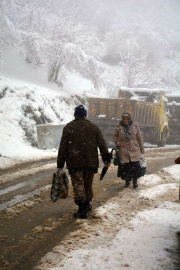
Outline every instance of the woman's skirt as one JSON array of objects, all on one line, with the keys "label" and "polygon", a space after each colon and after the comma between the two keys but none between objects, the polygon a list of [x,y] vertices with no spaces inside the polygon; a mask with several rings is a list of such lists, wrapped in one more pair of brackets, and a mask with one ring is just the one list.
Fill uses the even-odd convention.
[{"label": "woman's skirt", "polygon": [[141,169],[139,161],[135,162],[123,163],[118,165],[118,170],[117,175],[119,178],[120,176],[122,180],[131,180],[131,178],[137,178],[141,177]]}]

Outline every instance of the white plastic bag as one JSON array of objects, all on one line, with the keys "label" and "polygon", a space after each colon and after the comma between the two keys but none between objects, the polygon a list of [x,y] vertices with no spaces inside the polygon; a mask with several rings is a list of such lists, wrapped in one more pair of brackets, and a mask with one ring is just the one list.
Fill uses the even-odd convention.
[{"label": "white plastic bag", "polygon": [[141,156],[139,163],[140,161],[140,165],[142,169],[143,168],[147,167],[147,162],[146,158],[142,157]]},{"label": "white plastic bag", "polygon": [[141,177],[145,175],[146,172],[147,162],[146,158],[142,157],[141,157],[139,161],[141,169]]}]

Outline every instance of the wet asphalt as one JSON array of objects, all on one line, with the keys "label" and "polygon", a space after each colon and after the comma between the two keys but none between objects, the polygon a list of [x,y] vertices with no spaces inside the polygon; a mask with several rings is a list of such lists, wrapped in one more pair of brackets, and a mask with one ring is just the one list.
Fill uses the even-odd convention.
[{"label": "wet asphalt", "polygon": [[[73,194],[71,184],[69,195],[65,200],[60,200],[53,204],[50,198],[50,191],[48,185],[51,185],[52,174],[56,168],[38,173],[34,175],[29,175],[4,184],[0,184],[0,200],[1,204],[0,229],[0,240],[1,244],[0,253],[0,269],[7,270],[21,269],[30,270],[34,268],[45,254],[53,249],[57,245],[71,232],[77,230],[79,226],[73,216],[74,211],[77,209],[73,201]],[[93,208],[101,206],[109,199],[116,196],[119,192],[123,192],[124,188],[124,182],[117,177],[117,168],[114,167],[108,171],[103,180],[99,182],[100,171],[95,176],[93,185],[94,193]],[[154,149],[146,154],[148,158],[148,163],[147,174],[155,173],[163,168],[174,164],[174,160],[180,152],[180,147],[173,149]],[[17,203],[28,200],[34,203],[27,207],[22,207],[15,213],[7,212],[6,208],[11,206],[16,207]],[[174,247],[174,252],[170,252],[170,255],[175,262],[175,269],[180,269],[180,262],[176,259],[179,257],[179,236],[177,233],[177,247]],[[20,169],[30,168],[34,163],[22,164]],[[40,162],[39,164],[44,164],[55,163],[54,159]],[[32,192],[37,191],[43,187],[46,187],[36,194]],[[93,211],[88,218],[93,220]],[[10,172],[5,170],[0,174],[2,175]],[[10,169],[13,173],[18,167]],[[40,227],[39,233],[35,228]],[[53,230],[49,230],[45,228],[53,228]],[[102,169],[102,161],[101,166]]]}]

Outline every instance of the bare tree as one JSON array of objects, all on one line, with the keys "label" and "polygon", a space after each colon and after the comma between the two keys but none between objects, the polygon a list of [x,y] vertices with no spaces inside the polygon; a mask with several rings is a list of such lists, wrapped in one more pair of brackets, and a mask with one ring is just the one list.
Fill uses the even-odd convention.
[{"label": "bare tree", "polygon": [[58,83],[58,78],[61,66],[65,63],[61,62],[58,58],[57,60],[53,59],[55,60],[51,60],[49,61],[48,74],[48,81],[49,81],[53,82]]},{"label": "bare tree", "polygon": [[54,82],[58,84],[58,85],[62,85],[62,84],[59,80],[59,74],[62,67],[65,64],[66,60],[66,56],[64,52],[64,49],[62,44],[58,43],[55,42],[52,47],[51,45],[50,48],[49,60],[48,67],[48,81]]}]

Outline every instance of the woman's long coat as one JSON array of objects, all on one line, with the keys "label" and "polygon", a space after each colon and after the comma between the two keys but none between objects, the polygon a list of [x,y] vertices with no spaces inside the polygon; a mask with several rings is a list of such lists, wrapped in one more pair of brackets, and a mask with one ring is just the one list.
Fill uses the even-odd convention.
[{"label": "woman's long coat", "polygon": [[118,123],[115,129],[113,137],[115,143],[117,146],[117,142],[119,142],[123,145],[119,146],[118,147],[118,151],[120,159],[121,162],[124,163],[139,161],[140,157],[140,155],[145,153],[142,136],[140,131],[138,123],[134,122],[131,125],[131,137],[129,140],[129,142],[126,138],[124,128],[120,123]]}]

